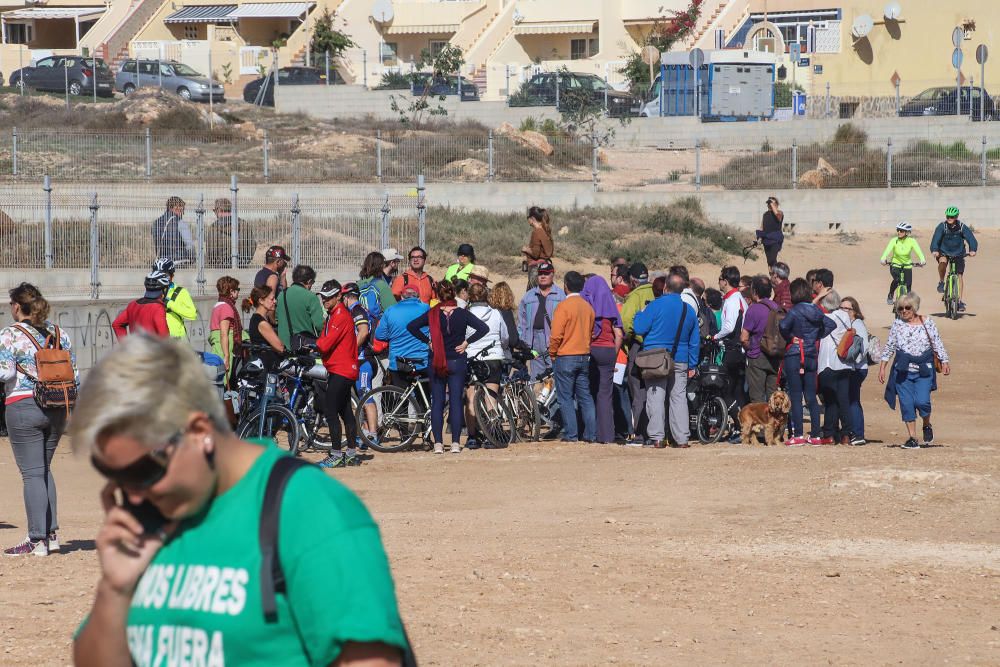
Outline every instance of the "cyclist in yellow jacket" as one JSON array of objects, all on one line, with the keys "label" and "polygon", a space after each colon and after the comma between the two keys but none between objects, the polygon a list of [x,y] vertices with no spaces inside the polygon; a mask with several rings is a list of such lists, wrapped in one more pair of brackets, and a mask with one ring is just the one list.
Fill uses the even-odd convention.
[{"label": "cyclist in yellow jacket", "polygon": [[185,321],[194,321],[198,314],[190,291],[174,283],[175,263],[170,257],[158,258],[153,266],[154,270],[159,270],[169,275],[170,283],[166,293],[165,303],[166,307],[166,318],[170,337],[187,340],[187,333]]},{"label": "cyclist in yellow jacket", "polygon": [[902,221],[896,227],[897,236],[889,242],[881,258],[881,263],[889,265],[892,280],[887,299],[887,305],[892,305],[894,301],[894,294],[900,283],[904,284],[908,294],[912,289],[912,268],[914,264],[911,257],[915,254],[918,259],[917,266],[923,266],[926,262],[925,257],[917,241],[911,236],[912,226],[908,222]]}]

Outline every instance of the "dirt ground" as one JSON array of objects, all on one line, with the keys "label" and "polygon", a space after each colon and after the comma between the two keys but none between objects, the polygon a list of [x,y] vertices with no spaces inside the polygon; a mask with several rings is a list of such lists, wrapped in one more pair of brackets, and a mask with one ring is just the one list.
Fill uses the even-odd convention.
[{"label": "dirt ground", "polygon": [[[400,601],[419,659],[427,665],[902,664],[998,664],[1000,657],[1000,455],[990,414],[996,383],[990,371],[1000,311],[989,307],[989,289],[1000,277],[1000,264],[988,259],[999,234],[981,234],[986,255],[970,260],[969,314],[957,322],[936,318],[952,358],[953,376],[942,379],[933,400],[937,446],[913,452],[899,449],[901,423],[881,399],[881,387],[873,376],[865,384],[868,447],[771,448],[719,445],[680,450],[650,450],[577,444],[531,444],[438,457],[423,453],[379,455],[363,467],[334,473],[362,496],[379,522],[394,571]],[[70,635],[88,609],[98,573],[92,540],[101,519],[97,499],[98,479],[83,456],[74,456],[66,442],[53,465],[60,493],[61,556],[0,560],[0,665],[68,665]],[[831,236],[790,239],[783,254],[796,275],[817,264],[833,269],[840,294],[859,297],[870,327],[885,339],[890,314],[883,301],[889,275],[876,262],[886,240],[869,236],[850,246]],[[5,546],[22,539],[25,529],[19,476],[8,447],[0,447],[0,541]],[[939,313],[931,268],[916,270],[915,289],[925,297],[924,313]],[[700,267],[694,274],[713,279],[718,267]],[[931,229],[918,234],[925,249]]]}]

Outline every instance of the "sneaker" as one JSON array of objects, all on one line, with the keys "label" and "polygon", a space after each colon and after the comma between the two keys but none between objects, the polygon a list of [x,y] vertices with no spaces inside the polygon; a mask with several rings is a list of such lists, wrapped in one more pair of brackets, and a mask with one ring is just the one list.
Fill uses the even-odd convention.
[{"label": "sneaker", "polygon": [[937,284],[937,292],[943,294],[944,292],[944,283],[945,282],[941,281]]},{"label": "sneaker", "polygon": [[645,447],[645,441],[641,438],[633,436],[625,442],[625,446],[632,447]]},{"label": "sneaker", "polygon": [[932,443],[934,439],[934,435],[932,425],[928,424],[923,426],[923,444],[928,445]]},{"label": "sneaker", "polygon": [[339,468],[345,466],[345,457],[341,452],[336,454],[331,454],[317,464],[320,468]]},{"label": "sneaker", "polygon": [[824,438],[812,436],[807,439],[807,444],[811,446],[819,446],[824,444],[823,439]]},{"label": "sneaker", "polygon": [[888,296],[886,300],[886,305],[892,305],[895,303],[892,297],[893,296]]},{"label": "sneaker", "polygon": [[362,465],[362,460],[356,455],[345,455],[344,460],[344,467],[357,467]]},{"label": "sneaker", "polygon": [[444,447],[443,443],[436,443],[434,444],[434,448],[433,450],[434,454],[443,454],[444,452]]},{"label": "sneaker", "polygon": [[660,441],[651,439],[643,443],[642,446],[644,448],[658,448]]},{"label": "sneaker", "polygon": [[450,453],[454,454],[458,454],[461,453],[461,447],[459,443],[452,443],[450,449]]},{"label": "sneaker", "polygon": [[670,445],[671,448],[690,448],[690,444],[686,442],[684,443],[678,443]]},{"label": "sneaker", "polygon": [[27,538],[20,543],[4,550],[4,555],[13,557],[26,555],[43,556],[47,556],[49,551],[45,540],[33,541]]},{"label": "sneaker", "polygon": [[742,436],[740,432],[734,431],[728,439],[727,442],[729,444],[741,444],[742,440]]},{"label": "sneaker", "polygon": [[961,312],[966,312],[966,306],[965,302],[960,301],[958,307],[958,311]]},{"label": "sneaker", "polygon": [[49,533],[47,544],[48,552],[51,553],[60,551],[60,545],[58,540],[57,533],[53,531],[54,532]]},{"label": "sneaker", "polygon": [[479,449],[483,446],[474,438],[468,438],[465,444],[465,449],[476,450],[474,449]]},{"label": "sneaker", "polygon": [[866,439],[861,436],[854,436],[850,441],[850,445],[859,446],[866,445],[867,443]]},{"label": "sneaker", "polygon": [[808,441],[804,437],[798,436],[794,436],[785,441],[784,445],[792,447],[797,446],[801,446],[806,445]]},{"label": "sneaker", "polygon": [[[360,436],[356,436],[356,448],[361,451],[367,451],[369,447],[368,448],[367,440]],[[366,433],[367,438],[372,436]]]},{"label": "sneaker", "polygon": [[549,441],[559,439],[561,433],[561,429],[552,429],[541,435],[541,440]]},{"label": "sneaker", "polygon": [[905,442],[901,446],[901,448],[906,449],[919,449],[920,446],[915,438],[911,437]]}]

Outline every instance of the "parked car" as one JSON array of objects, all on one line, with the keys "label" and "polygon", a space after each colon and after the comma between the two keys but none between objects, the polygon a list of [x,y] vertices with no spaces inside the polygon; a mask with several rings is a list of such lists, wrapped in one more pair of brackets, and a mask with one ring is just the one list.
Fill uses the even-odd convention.
[{"label": "parked car", "polygon": [[[923,91],[916,96],[912,98],[901,107],[898,115],[902,117],[911,116],[940,116],[955,115],[956,109],[956,87],[934,87]],[[981,89],[977,87],[964,86],[961,90],[961,102],[960,115],[969,116],[970,112],[974,120],[981,120]],[[997,116],[992,96],[985,90],[985,103],[982,112],[987,120],[995,120]],[[970,111],[970,95],[972,106]]]},{"label": "parked car", "polygon": [[71,95],[93,95],[96,80],[97,95],[111,98],[114,94],[114,78],[110,69],[101,58],[96,59],[88,57],[55,55],[40,59],[35,65],[21,68],[10,74],[10,86],[20,86],[23,79],[24,85],[38,90],[62,92],[68,90]]},{"label": "parked car", "polygon": [[[175,93],[185,99],[194,101],[207,102],[210,96],[208,78],[187,65],[174,61],[140,60],[130,59],[123,62],[114,81],[114,88],[127,96],[140,87],[158,87]],[[211,95],[214,102],[225,102],[224,89],[220,83],[213,81]]]},{"label": "parked car", "polygon": [[[299,66],[291,66],[278,69],[278,86],[293,85],[326,85],[325,69]],[[268,106],[274,106],[274,92],[270,72],[267,76],[253,80],[246,85],[243,90],[243,99],[249,103],[255,103],[262,86],[266,85],[261,104]],[[331,84],[340,85],[345,83],[344,79],[332,68],[330,72]]]},{"label": "parked car", "polygon": [[592,74],[565,72],[553,72],[535,74],[522,88],[528,106],[557,104],[557,85],[558,87],[558,110],[565,110],[567,100],[579,99],[581,94],[595,105],[603,108],[607,99],[607,115],[617,117],[633,115],[639,112],[639,102],[631,94],[613,89],[601,78]]},{"label": "parked car", "polygon": [[[429,87],[428,96],[457,96],[459,92],[459,77],[453,75],[445,77],[435,77],[432,83],[430,74],[422,73],[416,73],[412,75],[411,94],[415,96],[423,96]],[[479,101],[479,92],[476,84],[461,76],[461,101]]]}]

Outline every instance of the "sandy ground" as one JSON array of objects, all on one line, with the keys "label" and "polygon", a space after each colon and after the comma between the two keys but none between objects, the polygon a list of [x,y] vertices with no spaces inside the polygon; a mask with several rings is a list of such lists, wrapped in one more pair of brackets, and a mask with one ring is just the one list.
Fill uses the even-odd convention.
[{"label": "sandy ground", "polygon": [[[1000,265],[983,257],[971,260],[970,314],[957,322],[937,320],[953,360],[953,376],[942,380],[934,401],[938,446],[918,451],[899,450],[901,423],[880,399],[881,389],[873,377],[865,386],[869,438],[880,441],[865,447],[771,448],[721,445],[657,451],[605,446],[535,444],[437,457],[422,453],[377,456],[367,465],[335,474],[364,498],[382,528],[404,614],[421,661],[428,665],[571,664],[997,664],[1000,660],[1000,454],[990,413],[996,382],[990,371],[1000,311],[987,309],[987,288],[1000,278]],[[98,526],[97,476],[64,445],[53,466],[59,484],[62,556],[0,560],[0,665],[56,665],[69,663],[70,634],[87,611],[98,574],[92,539]],[[876,262],[885,240],[869,237],[852,246],[827,236],[790,240],[784,257],[796,273],[821,263],[835,271],[840,292],[859,297],[870,324],[884,339],[889,315],[883,300],[888,275]],[[19,476],[8,447],[0,447],[0,543],[13,544],[25,533]],[[916,289],[927,297],[923,312],[938,313],[931,269],[917,270]],[[696,274],[714,279],[717,267],[702,267]],[[984,237],[987,258],[997,234]]]}]

